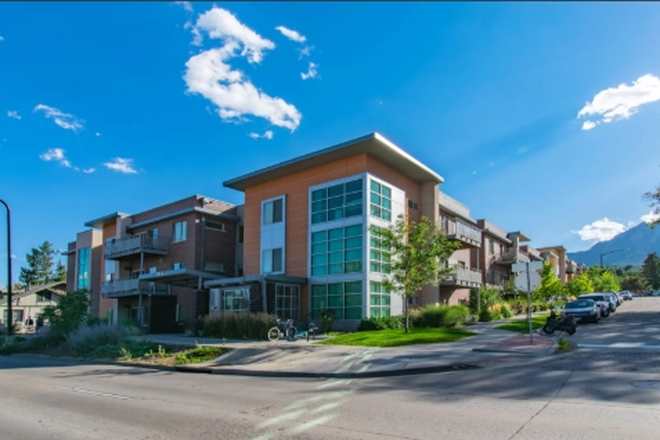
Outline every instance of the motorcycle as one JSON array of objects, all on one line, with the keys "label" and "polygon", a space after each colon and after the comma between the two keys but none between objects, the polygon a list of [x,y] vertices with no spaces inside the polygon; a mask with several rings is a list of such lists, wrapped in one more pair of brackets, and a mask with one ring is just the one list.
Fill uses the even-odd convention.
[{"label": "motorcycle", "polygon": [[554,310],[552,310],[550,315],[547,319],[545,324],[541,330],[547,335],[553,334],[556,330],[563,331],[572,336],[576,331],[577,327],[577,323],[575,319],[572,315],[563,315],[558,319]]}]

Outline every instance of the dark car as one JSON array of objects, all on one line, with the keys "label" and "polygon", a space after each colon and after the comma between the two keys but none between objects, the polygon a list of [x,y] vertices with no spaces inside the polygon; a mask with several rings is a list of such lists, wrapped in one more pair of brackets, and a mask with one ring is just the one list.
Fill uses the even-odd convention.
[{"label": "dark car", "polygon": [[579,322],[588,322],[586,321],[597,323],[600,321],[601,315],[600,309],[592,299],[578,299],[567,303],[563,311],[563,315],[571,315]]},{"label": "dark car", "polygon": [[600,311],[601,316],[606,318],[610,315],[612,306],[610,301],[609,296],[602,293],[594,293],[590,294],[581,295],[576,299],[579,300],[588,299],[593,300]]}]

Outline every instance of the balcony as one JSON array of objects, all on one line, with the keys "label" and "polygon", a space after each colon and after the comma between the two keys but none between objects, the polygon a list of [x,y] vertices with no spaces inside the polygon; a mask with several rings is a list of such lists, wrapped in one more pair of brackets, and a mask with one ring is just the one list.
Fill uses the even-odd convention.
[{"label": "balcony", "polygon": [[456,267],[453,273],[449,275],[443,280],[441,282],[442,285],[457,285],[462,286],[477,287],[481,286],[482,282],[482,272],[478,270],[469,268]]},{"label": "balcony", "polygon": [[139,235],[137,236],[123,239],[115,240],[106,243],[104,250],[104,258],[110,260],[114,260],[136,255],[141,253],[155,255],[167,255],[169,249],[170,237]]},{"label": "balcony", "polygon": [[124,280],[116,280],[104,282],[101,287],[101,293],[104,298],[118,298],[143,294],[144,295],[168,295],[168,289],[167,285],[159,283],[144,281],[137,279],[126,279]]},{"label": "balcony", "polygon": [[518,263],[525,263],[530,261],[530,258],[528,254],[520,250],[516,249],[510,249],[502,254],[494,261],[498,264],[507,265]]},{"label": "balcony", "polygon": [[456,222],[448,222],[447,229],[445,232],[449,239],[461,241],[462,243],[477,247],[481,247],[481,232],[478,228],[460,220],[456,220]]}]

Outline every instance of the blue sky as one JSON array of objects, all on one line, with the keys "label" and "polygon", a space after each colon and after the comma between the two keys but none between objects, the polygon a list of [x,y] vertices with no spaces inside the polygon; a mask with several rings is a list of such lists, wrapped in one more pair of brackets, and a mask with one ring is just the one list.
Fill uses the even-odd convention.
[{"label": "blue sky", "polygon": [[[214,7],[213,3],[0,3],[0,197],[13,206],[15,274],[31,248],[48,239],[62,250],[90,220],[115,211],[138,212],[194,193],[242,204],[242,194],[221,186],[229,178],[374,131],[379,132],[445,177],[442,190],[470,207],[474,218],[486,218],[508,230],[523,230],[537,247],[562,243],[571,251],[584,249],[639,222],[650,210],[640,196],[660,181],[660,3],[501,3],[223,3]],[[5,232],[0,233],[0,285],[5,283]]]}]

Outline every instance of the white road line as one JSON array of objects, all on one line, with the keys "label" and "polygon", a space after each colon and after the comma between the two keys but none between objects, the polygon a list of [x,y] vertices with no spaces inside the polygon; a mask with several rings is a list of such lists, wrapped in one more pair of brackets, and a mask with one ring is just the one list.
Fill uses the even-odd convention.
[{"label": "white road line", "polygon": [[320,385],[315,389],[322,389],[334,386],[345,384],[350,382],[350,380],[344,379],[331,379],[326,382],[326,383]]},{"label": "white road line", "polygon": [[314,414],[334,409],[341,405],[342,402],[331,402],[333,403],[329,403],[322,405],[315,409],[310,412]]},{"label": "white road line", "polygon": [[291,420],[296,418],[305,412],[304,408],[303,410],[294,411],[294,412],[287,413],[274,417],[273,417],[268,420],[257,425],[258,428],[261,429],[265,428],[283,421]]},{"label": "white road line", "polygon": [[289,430],[289,433],[295,435],[301,434],[303,432],[316,426],[326,423],[331,420],[337,415],[333,414],[329,414],[304,423],[304,424],[300,425]]},{"label": "white road line", "polygon": [[55,386],[56,390],[57,389],[68,391],[72,391],[84,394],[106,397],[122,400],[132,400],[131,397],[113,394],[107,393],[98,392],[79,388],[62,386]]},{"label": "white road line", "polygon": [[297,408],[308,405],[321,400],[327,399],[340,398],[354,393],[354,391],[351,390],[347,391],[337,391],[319,395],[305,399],[294,402],[284,409],[289,410]]}]

